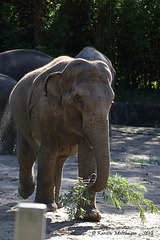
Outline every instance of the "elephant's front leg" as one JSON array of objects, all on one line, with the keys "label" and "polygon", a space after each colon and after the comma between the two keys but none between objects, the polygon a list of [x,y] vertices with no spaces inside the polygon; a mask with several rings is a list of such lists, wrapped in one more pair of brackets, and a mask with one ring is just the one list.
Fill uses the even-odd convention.
[{"label": "elephant's front leg", "polygon": [[54,174],[55,191],[55,200],[58,208],[61,208],[62,206],[62,205],[59,201],[59,194],[61,186],[62,174],[63,166],[66,159],[67,158],[58,157],[56,162]]},{"label": "elephant's front leg", "polygon": [[[78,157],[78,163],[79,173],[79,177],[82,177],[84,180],[87,179],[91,182],[94,181],[94,177],[96,177],[96,164],[93,150],[89,145],[84,139],[81,139],[80,144],[79,142]],[[100,221],[101,217],[100,213],[96,207],[96,192],[90,191],[90,189],[88,189],[89,192],[91,196],[91,204],[89,204],[82,207],[86,210],[85,219],[85,220],[92,221]]]},{"label": "elephant's front leg", "polygon": [[18,191],[21,197],[25,199],[27,199],[33,192],[35,187],[34,168],[34,164],[36,157],[36,156],[33,149],[19,131],[17,131],[17,156],[19,163],[19,184]]},{"label": "elephant's front leg", "polygon": [[55,202],[55,192],[54,175],[56,158],[56,154],[51,151],[50,147],[43,146],[45,147],[41,147],[41,148],[38,155],[38,166],[37,185],[37,189],[36,193],[35,202],[39,203],[43,203],[47,205],[47,210],[50,211],[55,211],[57,208],[57,206]]}]

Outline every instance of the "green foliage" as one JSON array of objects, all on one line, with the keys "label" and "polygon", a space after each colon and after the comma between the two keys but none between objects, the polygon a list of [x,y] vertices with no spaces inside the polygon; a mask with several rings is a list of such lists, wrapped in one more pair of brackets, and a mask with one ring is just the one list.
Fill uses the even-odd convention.
[{"label": "green foliage", "polygon": [[145,166],[149,164],[160,165],[160,160],[148,159],[137,159],[133,160],[137,163],[139,163],[144,164],[141,166]]},{"label": "green foliage", "polygon": [[[145,187],[141,184],[133,184],[129,183],[126,179],[116,174],[115,176],[110,176],[105,188],[102,192],[102,196],[103,196],[105,202],[108,203],[111,199],[113,203],[117,209],[121,209],[121,205],[125,206],[126,205],[131,204],[137,207],[140,213],[140,217],[142,222],[146,221],[145,214],[145,212],[159,214],[158,210],[154,205],[152,201],[144,198],[144,193],[148,192],[147,191]],[[69,215],[69,219],[71,220],[75,216],[77,216],[82,219],[84,218],[85,212],[84,208],[81,207],[85,204],[90,204],[90,195],[88,192],[87,188],[87,184],[83,183],[83,179],[79,177],[79,182],[74,185],[69,191],[69,192],[60,197],[60,200],[64,207],[66,207]]]},{"label": "green foliage", "polygon": [[[2,6],[0,4],[0,26],[2,30],[0,34],[0,42],[2,42],[1,46],[1,50],[6,50],[18,48],[33,48],[33,42],[32,44],[33,38],[33,14],[31,14],[32,8],[32,6],[31,1],[23,2],[23,4],[19,1],[10,1],[12,2],[7,1],[2,3],[1,2]],[[24,11],[25,9],[25,13],[24,15]]]},{"label": "green foliage", "polygon": [[33,48],[41,50],[55,57],[64,54],[75,56],[84,47],[91,44],[110,58],[117,73],[117,81],[116,85],[123,88],[152,89],[160,89],[160,73],[159,62],[160,50],[159,46],[160,38],[160,0],[156,0],[152,1],[148,0],[117,0],[113,1],[107,0],[49,0],[45,1],[41,0],[31,0],[27,1],[15,0],[0,1],[0,51],[18,48]]},{"label": "green foliage", "polygon": [[111,176],[108,181],[106,186],[103,191],[103,196],[105,201],[109,203],[109,196],[110,196],[113,203],[117,209],[121,209],[121,205],[126,205],[131,203],[133,205],[137,206],[138,209],[140,213],[140,217],[143,223],[146,219],[145,216],[145,212],[148,212],[158,214],[158,210],[154,205],[152,201],[144,198],[144,193],[148,192],[147,191],[145,187],[141,184],[133,184],[129,183],[126,179],[116,174],[115,176]]},{"label": "green foliage", "polygon": [[62,196],[60,196],[60,201],[65,208],[67,208],[67,211],[69,215],[69,219],[72,220],[75,216],[81,219],[83,219],[86,211],[82,207],[85,203],[88,204],[90,204],[90,195],[87,190],[87,184],[85,184],[82,180],[82,178],[79,178],[79,182],[74,185],[69,191]]},{"label": "green foliage", "polygon": [[[156,70],[156,75],[152,76],[155,71],[153,66],[157,66],[158,55],[154,51],[155,45],[154,47],[152,43],[153,39],[153,29],[157,20],[156,12],[160,7],[159,1],[147,1],[123,0],[118,13],[119,17],[116,24],[117,34],[116,38],[118,46],[117,58],[118,64],[118,70],[120,70],[120,76],[123,71],[123,78],[120,79],[121,83],[119,82],[123,87],[138,88],[150,88],[159,87],[159,84],[155,85],[154,82],[154,78],[156,78],[156,83],[158,80],[156,76],[160,72]],[[154,31],[159,40],[160,36],[158,32],[158,34]],[[155,42],[156,47],[159,42]]]}]

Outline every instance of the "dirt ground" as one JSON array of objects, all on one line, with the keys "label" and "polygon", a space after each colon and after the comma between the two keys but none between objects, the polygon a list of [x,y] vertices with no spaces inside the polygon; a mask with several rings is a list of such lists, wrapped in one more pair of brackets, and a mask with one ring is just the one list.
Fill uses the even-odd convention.
[{"label": "dirt ground", "polygon": [[[69,221],[65,208],[60,209],[53,213],[47,213],[47,222],[45,239],[55,240],[58,239],[70,239],[74,240],[85,239],[140,239],[160,239],[160,215],[146,214],[147,222],[142,224],[136,207],[130,206],[124,207],[118,211],[111,203],[106,205],[102,198],[101,193],[98,193],[97,198],[97,205],[102,214],[102,218],[100,222],[96,223],[73,220]],[[143,184],[147,189],[147,193],[145,194],[145,198],[152,200],[160,210],[160,158],[159,154],[160,150],[160,129],[136,128],[123,127],[123,128],[114,126],[112,129],[111,146],[111,156],[112,160],[111,165],[111,174],[117,173],[124,177],[130,182]],[[5,156],[0,156],[0,240],[13,240],[14,238],[15,221],[16,205],[21,202],[33,202],[34,198],[34,193],[29,199],[25,200],[20,198],[17,191],[18,181],[18,165],[16,156],[7,155]],[[77,161],[76,156],[67,160],[65,165],[63,174],[62,193],[64,192],[77,181]]]}]

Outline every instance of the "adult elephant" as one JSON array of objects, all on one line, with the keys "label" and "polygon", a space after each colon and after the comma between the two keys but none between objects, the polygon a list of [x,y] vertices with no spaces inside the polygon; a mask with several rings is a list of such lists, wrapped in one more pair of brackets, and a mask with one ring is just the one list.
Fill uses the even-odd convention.
[{"label": "adult elephant", "polygon": [[49,56],[42,52],[34,50],[28,49],[15,49],[17,50],[12,50],[0,53],[0,73],[7,75],[18,81],[27,73],[45,65],[46,64],[47,64],[53,60],[53,57]]},{"label": "adult elephant", "polygon": [[20,166],[20,174],[19,193],[23,198],[27,198],[33,193],[35,185],[34,176],[32,168],[36,158],[38,155],[38,166],[37,185],[35,202],[46,203],[50,212],[56,209],[61,183],[62,168],[66,159],[75,154],[78,150],[78,160],[79,176],[86,180],[91,176],[96,176],[95,182],[88,188],[91,195],[91,205],[86,205],[86,220],[100,221],[101,217],[96,207],[96,192],[102,191],[106,184],[109,175],[110,161],[109,140],[108,127],[109,121],[108,117],[109,111],[114,95],[111,85],[112,81],[112,75],[109,66],[101,61],[89,61],[82,59],[76,59],[68,57],[59,57],[44,67],[28,74],[18,83],[12,92],[10,97],[11,111],[16,122],[18,134],[17,141],[17,155]]},{"label": "adult elephant", "polygon": [[[10,118],[9,113],[9,112],[4,113],[7,111],[7,108],[6,108],[9,96],[12,90],[17,83],[17,81],[10,77],[2,74],[0,74],[0,143],[1,141],[0,148],[0,154],[11,154],[13,150],[15,141],[15,137],[16,133],[14,127],[10,121],[7,127],[7,132],[3,133],[4,128],[6,132],[5,126],[6,122],[7,122],[7,118]],[[3,117],[4,114],[4,119]]]},{"label": "adult elephant", "polygon": [[98,50],[93,47],[85,47],[78,55],[77,54],[75,58],[81,58],[86,59],[92,61],[96,60],[100,60],[106,63],[110,69],[112,76],[112,85],[113,89],[116,81],[116,74],[115,70],[112,65],[111,61],[102,53],[98,51]]}]

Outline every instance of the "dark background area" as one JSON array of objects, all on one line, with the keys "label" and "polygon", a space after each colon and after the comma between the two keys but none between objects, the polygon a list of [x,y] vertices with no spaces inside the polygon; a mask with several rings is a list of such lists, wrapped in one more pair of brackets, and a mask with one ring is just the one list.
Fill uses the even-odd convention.
[{"label": "dark background area", "polygon": [[26,1],[18,0],[5,0],[0,2],[0,52],[20,48],[29,48],[42,51],[54,57],[61,55],[66,55],[75,56],[86,46],[93,46],[98,50],[105,54],[111,61],[117,73],[117,80],[115,88],[116,96],[115,102],[125,102],[125,104],[140,104],[155,107],[160,106],[160,98],[159,94],[160,84],[160,49],[159,45],[160,41],[160,0],[93,0],[30,0]]}]

